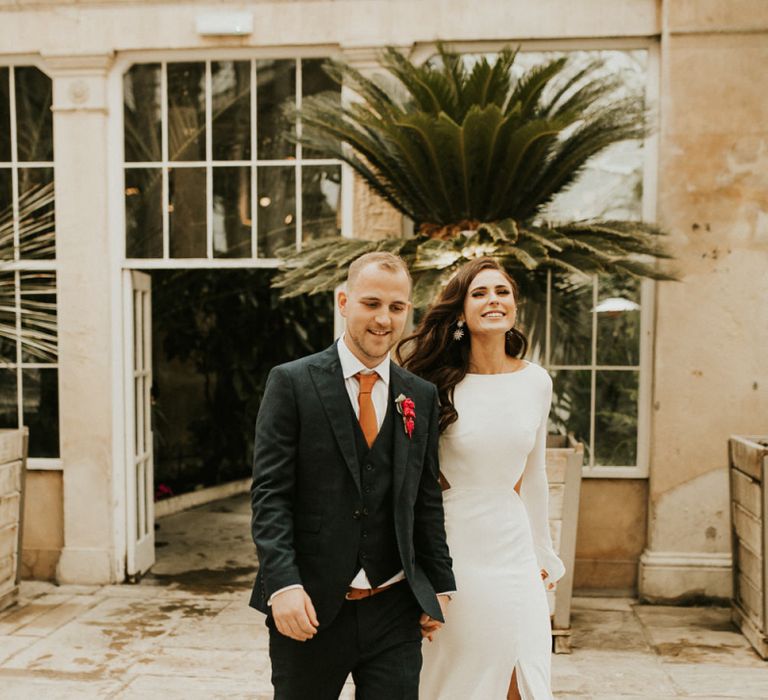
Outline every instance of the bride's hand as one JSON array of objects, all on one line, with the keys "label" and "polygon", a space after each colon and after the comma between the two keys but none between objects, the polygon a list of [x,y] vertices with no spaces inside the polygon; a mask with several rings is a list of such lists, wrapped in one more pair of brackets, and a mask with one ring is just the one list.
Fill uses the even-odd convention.
[{"label": "bride's hand", "polygon": [[[541,569],[540,571],[542,579],[544,581],[548,578],[549,574],[548,573],[545,569]],[[553,590],[555,586],[555,584],[550,582],[546,586],[548,591],[549,590]]]}]

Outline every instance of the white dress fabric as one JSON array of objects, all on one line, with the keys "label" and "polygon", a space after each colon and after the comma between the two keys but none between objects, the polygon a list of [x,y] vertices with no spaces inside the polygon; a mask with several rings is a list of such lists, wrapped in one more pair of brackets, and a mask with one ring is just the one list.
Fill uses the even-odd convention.
[{"label": "white dress fabric", "polygon": [[[565,568],[553,549],[548,522],[548,487],[545,468],[547,420],[551,402],[552,382],[545,369],[529,362],[514,373],[483,375],[468,374],[455,388],[454,403],[459,417],[441,436],[439,449],[441,470],[451,487],[443,493],[447,536],[458,590],[449,606],[446,625],[438,632],[433,642],[424,641],[420,694],[421,700],[505,700],[514,668],[523,700],[549,700],[552,696],[550,680],[551,635],[549,609],[541,569],[549,571],[548,583],[560,579]],[[523,477],[520,496],[513,487]]]}]

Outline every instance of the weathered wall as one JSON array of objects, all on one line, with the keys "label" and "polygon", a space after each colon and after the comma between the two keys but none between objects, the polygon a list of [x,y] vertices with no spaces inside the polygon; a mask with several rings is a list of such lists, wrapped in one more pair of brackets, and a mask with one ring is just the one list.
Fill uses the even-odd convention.
[{"label": "weathered wall", "polygon": [[[471,2],[467,0],[284,0],[243,3],[225,2],[159,2],[120,0],[0,0],[0,10],[6,9],[0,28],[0,46],[21,53],[54,52],[97,53],[128,50],[239,47],[276,47],[308,45],[354,47],[379,47],[389,44],[404,46],[437,40],[482,41],[507,39],[648,36],[658,33],[658,10],[656,0],[625,0],[607,3],[603,0],[506,0],[502,2]],[[243,37],[200,37],[195,30],[195,17],[204,12],[241,11],[245,8],[253,14],[253,34]]]},{"label": "weathered wall", "polygon": [[574,587],[577,591],[588,592],[597,590],[625,595],[633,595],[637,592],[638,562],[646,543],[648,484],[646,479],[601,479],[583,479],[581,490],[574,576]]},{"label": "weathered wall", "polygon": [[668,2],[662,41],[662,84],[658,211],[660,221],[669,231],[683,281],[658,285],[649,537],[641,571],[640,592],[649,599],[693,598],[700,595],[725,597],[730,594],[729,516],[726,441],[731,433],[768,433],[768,249],[768,3]]},{"label": "weathered wall", "polygon": [[53,580],[63,544],[63,512],[62,473],[58,471],[28,471],[26,476],[25,491],[25,505],[23,518],[24,528],[23,532],[21,573],[23,578]]}]

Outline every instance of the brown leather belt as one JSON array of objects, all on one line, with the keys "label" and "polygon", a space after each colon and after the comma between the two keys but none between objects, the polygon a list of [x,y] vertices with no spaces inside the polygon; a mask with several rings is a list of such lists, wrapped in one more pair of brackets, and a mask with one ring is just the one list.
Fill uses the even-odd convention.
[{"label": "brown leather belt", "polygon": [[358,588],[350,587],[345,595],[345,600],[355,601],[371,597],[389,589],[401,582],[400,580],[393,583],[375,588]]}]

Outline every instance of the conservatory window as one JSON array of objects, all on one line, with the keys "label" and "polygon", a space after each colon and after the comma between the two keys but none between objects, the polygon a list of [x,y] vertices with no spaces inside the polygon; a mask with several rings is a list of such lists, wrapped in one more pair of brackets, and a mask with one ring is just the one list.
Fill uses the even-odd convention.
[{"label": "conservatory window", "polygon": [[[647,476],[648,421],[646,417],[650,398],[651,308],[652,283],[617,275],[584,276],[548,273],[546,334],[542,360],[553,376],[554,392],[550,423],[552,431],[573,434],[584,446],[584,473],[588,476]],[[575,184],[560,194],[547,209],[546,218],[580,220],[589,218],[639,220],[654,210],[644,184],[648,158],[648,143],[624,142],[610,147],[591,161]],[[568,52],[576,62],[588,62],[599,56],[611,72],[620,72],[627,86],[653,96],[649,49]],[[540,62],[552,53],[522,52],[517,63],[520,68]]]},{"label": "conservatory window", "polygon": [[53,125],[51,109],[52,83],[50,78],[33,66],[0,66],[0,428],[28,427],[30,466],[46,466],[45,461],[59,458],[58,373],[57,354],[55,232],[53,149]]},{"label": "conservatory window", "polygon": [[287,102],[300,107],[303,97],[329,90],[341,99],[340,88],[322,72],[322,59],[300,59],[167,62],[133,64],[124,75],[124,144],[126,228],[126,258],[134,260],[184,260],[262,259],[276,263],[278,249],[297,248],[311,238],[340,234],[341,163],[318,152],[307,152],[285,135],[291,128],[283,109]]}]

